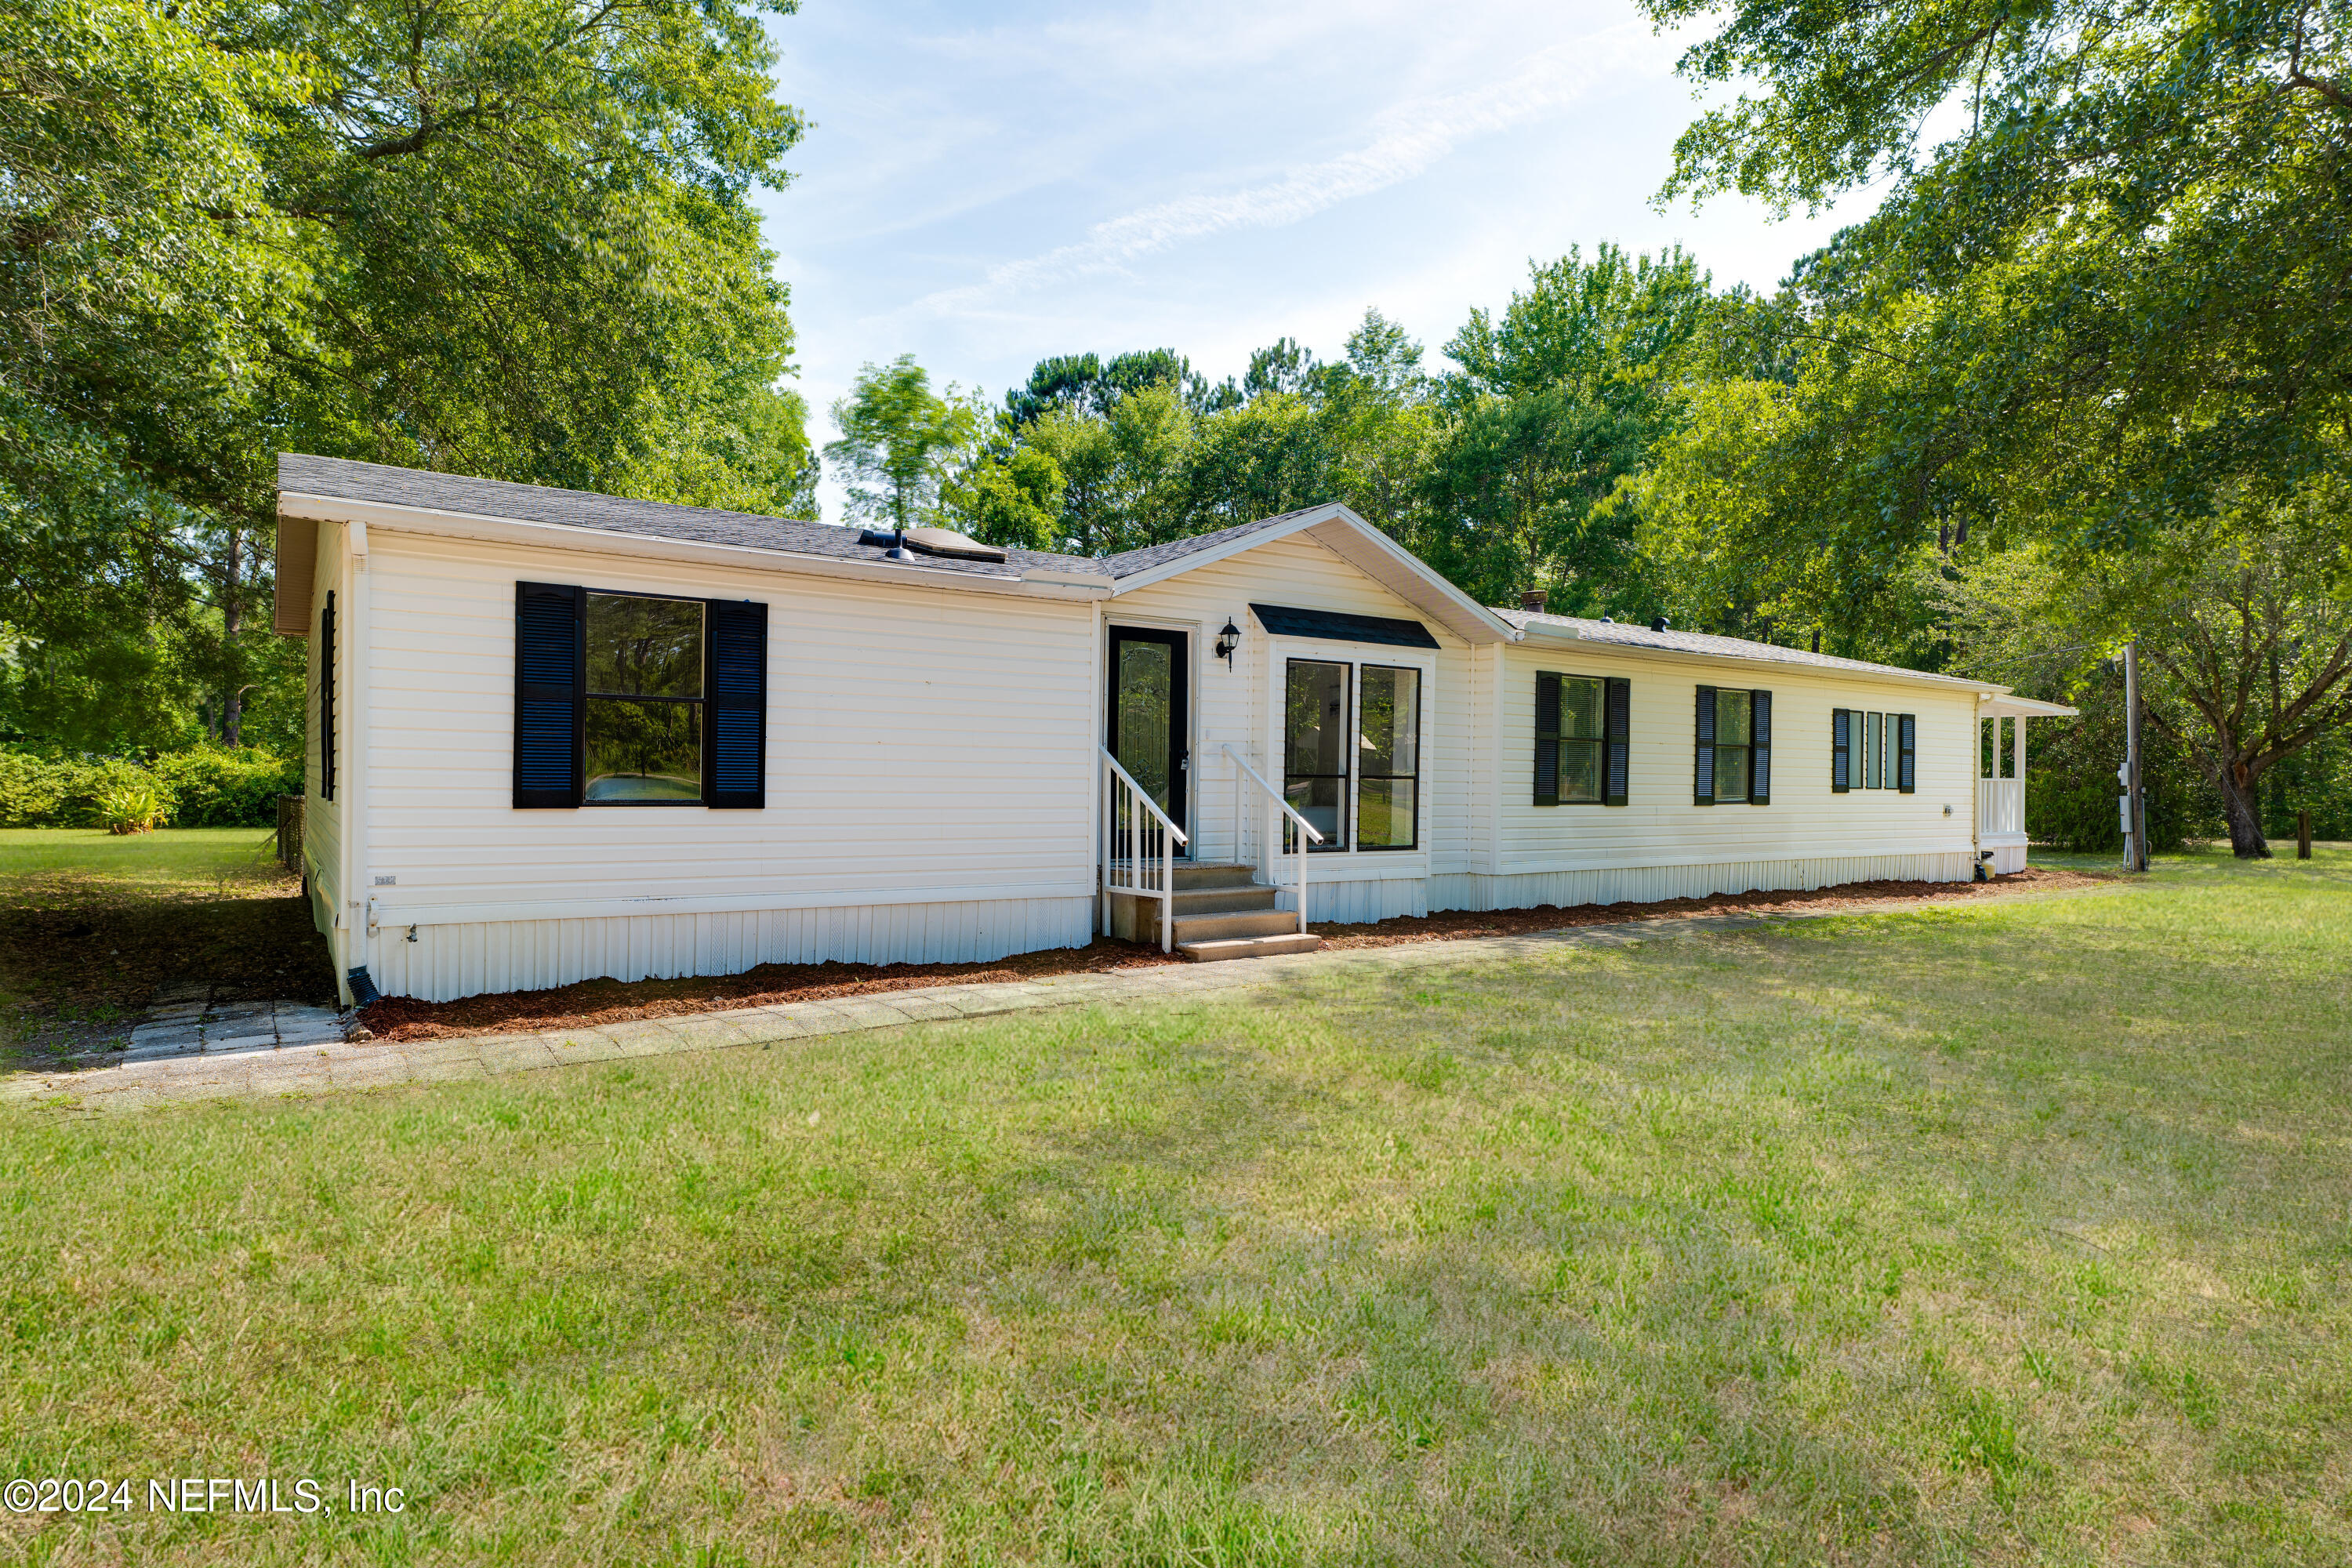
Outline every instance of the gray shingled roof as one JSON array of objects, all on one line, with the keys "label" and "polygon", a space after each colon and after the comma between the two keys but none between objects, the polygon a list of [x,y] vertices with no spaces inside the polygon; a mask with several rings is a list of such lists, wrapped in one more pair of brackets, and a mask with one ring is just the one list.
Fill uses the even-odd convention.
[{"label": "gray shingled roof", "polygon": [[[842,559],[881,559],[881,548],[861,544],[858,531],[817,522],[617,498],[599,494],[283,452],[278,462],[280,491],[603,531]],[[1117,581],[1287,522],[1316,509],[1303,509],[1202,534],[1098,558],[1013,549],[1003,563],[925,556],[926,569],[1004,578],[1017,577],[1024,568],[1048,569]]]},{"label": "gray shingled roof", "polygon": [[1319,509],[1308,507],[1171,542],[1117,553],[1100,559],[1097,564],[1108,570],[1113,578],[1125,578],[1206,550],[1215,549],[1229,542],[1277,527]]},{"label": "gray shingled roof", "polygon": [[[279,454],[278,484],[281,491],[629,534],[646,535],[812,556],[857,560],[881,560],[882,548],[860,543],[860,530],[716,510],[628,500],[591,493],[297,454]],[[1109,577],[1105,563],[1081,557],[1012,549],[1003,563],[928,556],[921,560],[926,570],[1014,579],[1028,566]]]},{"label": "gray shingled roof", "polygon": [[1979,691],[1988,689],[1984,682],[1830,656],[1739,638],[1677,630],[1653,631],[1644,624],[1612,622],[1498,608],[1494,613],[1520,628],[1556,626],[1571,630],[1580,641],[1726,658],[1790,664],[1825,669],[1903,677],[1914,680],[1932,681]]}]

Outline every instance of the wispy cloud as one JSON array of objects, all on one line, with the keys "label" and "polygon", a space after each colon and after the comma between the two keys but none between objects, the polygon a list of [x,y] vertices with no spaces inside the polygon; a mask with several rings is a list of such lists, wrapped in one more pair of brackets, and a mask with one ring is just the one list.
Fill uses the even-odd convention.
[{"label": "wispy cloud", "polygon": [[1182,243],[1240,229],[1280,227],[1419,175],[1466,142],[1543,119],[1566,109],[1612,75],[1633,71],[1647,76],[1662,71],[1672,58],[1669,46],[1636,23],[1543,50],[1505,81],[1398,106],[1381,115],[1371,140],[1357,148],[1241,189],[1189,195],[1098,222],[1082,241],[992,267],[979,283],[934,292],[915,302],[916,312],[951,313],[980,309],[1014,294],[1078,279],[1127,273],[1130,263]]}]

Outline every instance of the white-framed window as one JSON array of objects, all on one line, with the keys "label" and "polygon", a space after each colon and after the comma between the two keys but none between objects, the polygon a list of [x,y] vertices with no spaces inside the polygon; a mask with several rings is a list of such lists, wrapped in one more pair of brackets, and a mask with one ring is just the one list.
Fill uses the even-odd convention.
[{"label": "white-framed window", "polygon": [[1308,847],[1318,854],[1410,852],[1421,849],[1421,821],[1426,804],[1423,763],[1426,742],[1426,695],[1432,672],[1424,663],[1301,647],[1285,649],[1279,659],[1282,785],[1286,801],[1324,837]]}]

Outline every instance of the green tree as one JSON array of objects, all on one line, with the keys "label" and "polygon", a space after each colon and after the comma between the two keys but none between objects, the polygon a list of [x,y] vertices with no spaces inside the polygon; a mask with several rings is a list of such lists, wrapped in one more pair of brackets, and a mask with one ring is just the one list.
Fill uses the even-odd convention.
[{"label": "green tree", "polygon": [[1531,271],[1530,286],[1496,316],[1478,308],[1444,350],[1460,369],[1442,380],[1440,395],[1450,417],[1427,471],[1427,551],[1472,593],[1490,604],[1514,599],[1523,588],[1543,587],[1558,608],[1592,614],[1641,608],[1653,595],[1633,547],[1634,510],[1619,497],[1621,483],[1642,469],[1654,445],[1678,422],[1712,322],[1727,310],[1693,258],[1677,249],[1637,258],[1604,243],[1588,263],[1578,250]]},{"label": "green tree", "polygon": [[[777,181],[800,122],[772,97],[770,47],[755,0],[623,0],[584,12],[550,0],[142,6],[32,0],[0,21],[0,521],[10,566],[0,614],[16,639],[0,721],[86,745],[156,742],[159,728],[126,733],[115,714],[167,708],[195,691],[214,732],[240,739],[247,693],[287,691],[291,650],[253,622],[268,593],[274,451],[287,447],[641,495],[776,510],[808,495],[811,463],[797,402],[780,389],[792,336],[747,192]],[[146,666],[155,700],[90,708],[69,700],[143,645],[171,647],[171,663]]]},{"label": "green tree", "polygon": [[928,373],[909,355],[902,355],[886,366],[864,365],[849,394],[833,405],[833,418],[842,436],[825,452],[862,484],[849,492],[852,515],[883,520],[900,530],[926,523],[940,514],[943,489],[967,458],[980,426],[977,412],[950,387],[945,397],[931,391]]},{"label": "green tree", "polygon": [[2147,718],[2194,761],[2219,796],[2235,854],[2267,858],[2259,793],[2265,775],[2323,735],[2352,724],[2352,537],[2342,528],[2347,486],[2331,478],[2283,505],[2253,493],[2208,517],[2175,523],[2132,552],[2105,552],[2082,566],[2041,545],[2001,552],[1958,574],[1943,594],[1954,612],[1952,632],[1969,666],[2041,684],[2073,684],[2126,639],[2136,640],[2148,680]]},{"label": "green tree", "polygon": [[1040,447],[1024,445],[1001,457],[989,453],[947,486],[943,498],[962,531],[983,542],[1004,546],[1052,552],[1063,551],[1062,517],[1068,484],[1053,458]]},{"label": "green tree", "polygon": [[[1910,584],[1985,571],[1990,552],[2022,550],[2082,599],[2136,607],[2145,647],[2191,647],[2197,626],[2234,625],[2254,647],[2290,641],[2291,610],[2331,566],[2326,531],[2242,521],[2301,516],[2342,470],[2352,406],[2352,34],[2341,5],[2074,0],[2021,8],[1979,0],[1899,0],[1891,5],[1742,0],[1722,14],[1690,0],[1645,0],[1657,21],[1717,23],[1682,65],[1701,84],[1746,83],[1752,90],[1696,121],[1680,142],[1668,195],[1740,190],[1788,208],[1885,182],[1882,206],[1800,268],[1779,331],[1801,369],[1771,414],[1769,447],[1742,447],[1737,419],[1763,414],[1763,397],[1716,405],[1733,416],[1685,458],[1685,483],[1654,492],[1662,507],[1701,494],[1698,464],[1739,450],[1752,489],[1717,510],[1741,520],[1738,531],[1714,534],[1686,508],[1685,548],[1727,564],[1747,552],[1761,592],[1885,634],[1917,605],[1916,641],[1941,636]],[[2207,661],[2151,656],[2151,700],[2209,728],[2204,743],[2242,854],[2258,852],[2246,786],[2340,720],[2290,723],[2263,740],[2221,696],[2259,674],[2222,649]],[[2120,593],[2159,561],[2198,601]],[[1922,124],[1951,128],[1928,145]]]}]

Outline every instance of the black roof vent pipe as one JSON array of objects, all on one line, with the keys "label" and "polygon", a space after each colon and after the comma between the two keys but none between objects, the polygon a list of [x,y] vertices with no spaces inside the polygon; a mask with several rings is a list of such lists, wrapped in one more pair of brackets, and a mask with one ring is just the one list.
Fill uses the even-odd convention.
[{"label": "black roof vent pipe", "polygon": [[1669,619],[1664,616],[1661,615],[1653,618],[1650,624],[1650,629],[1654,632],[1663,632],[1667,630],[1669,626]]}]

